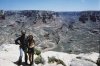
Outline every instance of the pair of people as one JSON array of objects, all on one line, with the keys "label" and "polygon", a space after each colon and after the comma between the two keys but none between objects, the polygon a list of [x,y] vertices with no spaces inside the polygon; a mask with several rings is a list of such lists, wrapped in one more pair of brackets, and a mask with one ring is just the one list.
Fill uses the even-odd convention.
[{"label": "pair of people", "polygon": [[28,57],[29,56],[30,65],[34,64],[33,63],[33,59],[34,51],[35,42],[32,35],[28,35],[27,38],[25,34],[26,34],[26,31],[22,30],[21,32],[21,36],[19,37],[15,40],[15,44],[19,44],[20,46],[20,56],[18,62],[18,63],[20,66],[22,62],[23,52],[24,50],[25,60],[25,64],[29,64],[27,63]]}]

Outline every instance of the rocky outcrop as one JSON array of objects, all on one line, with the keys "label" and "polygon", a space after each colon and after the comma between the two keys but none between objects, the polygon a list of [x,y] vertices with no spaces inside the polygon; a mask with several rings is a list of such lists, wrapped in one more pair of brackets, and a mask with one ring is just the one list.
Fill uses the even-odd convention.
[{"label": "rocky outcrop", "polygon": [[[90,53],[85,54],[83,53],[76,55],[77,54],[72,54],[60,52],[52,51],[47,51],[45,52],[41,52],[41,56],[44,60],[44,64],[40,64],[42,63],[38,64],[34,63],[34,66],[42,66],[40,65],[45,66],[63,66],[63,65],[59,63],[61,63],[66,64],[64,66],[97,66],[96,63],[97,60],[99,56],[99,53],[92,52]],[[18,60],[19,54],[19,45],[11,44],[4,44],[0,46],[0,66],[18,66],[14,63]],[[55,58],[60,60],[62,62],[58,62],[58,64],[54,62],[55,63],[48,63],[49,60],[48,57],[50,58],[51,57],[55,57]],[[34,60],[39,56],[35,55],[34,55]],[[24,63],[24,59],[23,57],[23,61]]]},{"label": "rocky outcrop", "polygon": [[95,63],[99,66],[100,66],[100,54],[97,60],[97,63]]}]

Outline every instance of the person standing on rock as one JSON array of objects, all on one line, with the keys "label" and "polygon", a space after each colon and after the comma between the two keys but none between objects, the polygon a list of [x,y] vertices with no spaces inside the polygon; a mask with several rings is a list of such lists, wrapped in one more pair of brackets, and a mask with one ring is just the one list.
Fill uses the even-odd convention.
[{"label": "person standing on rock", "polygon": [[28,38],[28,52],[30,65],[33,65],[34,53],[35,42],[32,35],[29,35]]},{"label": "person standing on rock", "polygon": [[25,58],[25,64],[27,64],[27,38],[25,34],[26,34],[26,31],[24,30],[21,31],[21,36],[19,37],[15,40],[15,44],[19,44],[20,46],[20,56],[18,62],[19,65],[23,64],[22,63],[23,52],[24,50]]}]

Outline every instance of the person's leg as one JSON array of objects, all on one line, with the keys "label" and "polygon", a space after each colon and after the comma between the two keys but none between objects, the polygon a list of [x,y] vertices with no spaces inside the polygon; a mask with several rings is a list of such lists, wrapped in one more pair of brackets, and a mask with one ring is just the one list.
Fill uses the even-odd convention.
[{"label": "person's leg", "polygon": [[27,52],[27,48],[25,47],[23,47],[24,54],[25,58],[24,56],[25,64],[27,64],[27,58],[28,60]]},{"label": "person's leg", "polygon": [[19,60],[18,64],[21,64],[22,63],[23,51],[21,47],[20,48],[20,53]]},{"label": "person's leg", "polygon": [[27,54],[28,53],[24,52],[25,56],[25,64],[29,64],[27,62],[28,58]]},{"label": "person's leg", "polygon": [[33,60],[32,53],[30,53],[30,65],[33,65]]},{"label": "person's leg", "polygon": [[33,53],[31,53],[31,64],[33,64],[33,61],[34,57]]},{"label": "person's leg", "polygon": [[29,52],[29,61],[31,65],[31,54]]},{"label": "person's leg", "polygon": [[23,57],[23,50],[24,49],[20,48],[20,56]]},{"label": "person's leg", "polygon": [[34,61],[33,62],[34,56],[34,48],[32,48],[31,57],[31,65],[33,65]]}]

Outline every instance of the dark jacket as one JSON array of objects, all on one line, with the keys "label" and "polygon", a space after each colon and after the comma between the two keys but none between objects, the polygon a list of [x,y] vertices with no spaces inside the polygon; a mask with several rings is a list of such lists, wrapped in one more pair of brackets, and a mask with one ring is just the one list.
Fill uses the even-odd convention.
[{"label": "dark jacket", "polygon": [[19,44],[21,48],[23,48],[27,47],[27,37],[24,35],[23,35],[19,37],[15,40],[15,44]]}]

